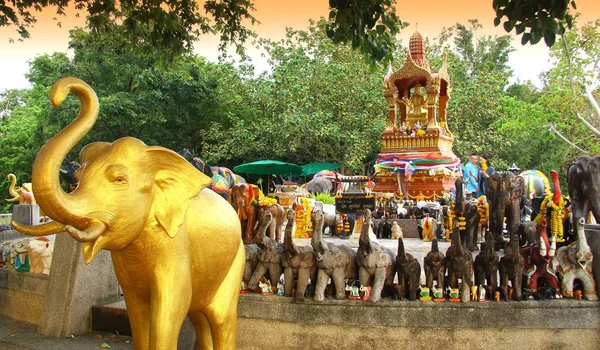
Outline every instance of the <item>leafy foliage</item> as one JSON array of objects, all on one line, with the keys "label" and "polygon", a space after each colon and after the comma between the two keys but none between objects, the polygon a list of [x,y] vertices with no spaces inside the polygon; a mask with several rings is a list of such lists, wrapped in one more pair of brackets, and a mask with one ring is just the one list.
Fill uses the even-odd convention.
[{"label": "leafy foliage", "polygon": [[[308,32],[288,29],[286,39],[276,42],[262,39],[261,44],[268,54],[272,73],[266,73],[255,79],[247,78],[247,85],[221,84],[221,88],[232,88],[233,90],[218,92],[230,99],[237,97],[243,98],[242,116],[231,113],[202,132],[204,152],[210,160],[212,154],[219,154],[221,158],[243,162],[269,158],[275,158],[300,164],[316,161],[344,163],[349,171],[360,171],[366,158],[377,152],[380,132],[384,128],[386,107],[380,88],[384,71],[373,73],[368,65],[361,60],[359,53],[344,45],[333,45],[324,34],[325,21],[312,24]],[[222,134],[227,134],[229,138],[223,139]]]},{"label": "leafy foliage", "polygon": [[391,61],[395,48],[394,36],[400,32],[400,22],[395,13],[394,0],[329,0],[330,10],[329,17],[330,21],[325,27],[327,36],[335,43],[350,43],[353,49],[360,49],[373,63],[379,61]]},{"label": "leafy foliage", "polygon": [[323,193],[311,194],[310,197],[325,204],[335,204],[335,199],[330,193],[324,192]]},{"label": "leafy foliage", "polygon": [[547,46],[552,47],[556,40],[557,35],[563,35],[567,29],[571,29],[573,24],[573,17],[569,12],[569,6],[576,10],[576,5],[574,0],[493,0],[493,7],[496,13],[496,17],[494,20],[495,27],[501,24],[504,17],[503,27],[506,32],[511,32],[514,28],[517,35],[522,35],[521,42],[524,45],[528,43],[535,45],[543,38]]},{"label": "leafy foliage", "polygon": [[254,34],[241,23],[245,20],[250,20],[252,24],[257,22],[250,12],[255,9],[251,0],[206,0],[201,11],[197,1],[177,0],[144,1],[130,0],[112,1],[89,0],[14,0],[0,5],[0,26],[15,25],[22,40],[29,37],[29,30],[36,21],[35,13],[47,8],[54,8],[58,16],[64,16],[66,8],[73,5],[78,12],[87,11],[87,26],[94,32],[104,31],[118,23],[123,23],[132,39],[146,40],[155,49],[157,54],[168,53],[174,57],[185,52],[190,52],[194,42],[200,34],[208,33],[219,34],[223,44],[230,43],[235,44],[239,52],[243,52],[243,43]]}]

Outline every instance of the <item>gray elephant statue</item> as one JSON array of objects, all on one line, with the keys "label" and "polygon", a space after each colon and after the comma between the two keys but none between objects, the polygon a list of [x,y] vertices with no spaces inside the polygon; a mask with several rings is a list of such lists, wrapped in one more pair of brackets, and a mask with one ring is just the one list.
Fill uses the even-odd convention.
[{"label": "gray elephant statue", "polygon": [[573,217],[574,230],[578,240],[566,246],[559,248],[556,253],[556,257],[559,264],[557,271],[562,277],[562,287],[563,297],[573,297],[573,283],[575,279],[580,279],[584,286],[583,297],[589,300],[598,300],[592,273],[592,267],[593,255],[589,247],[584,230],[584,226],[590,211],[597,222],[600,222],[600,156],[593,157],[583,156],[570,165],[567,173],[568,193],[571,200],[571,209]]},{"label": "gray elephant statue", "polygon": [[306,188],[308,192],[312,194],[325,193],[330,193],[332,189],[332,184],[330,180],[324,177],[316,177],[314,178],[308,182]]},{"label": "gray elephant statue", "polygon": [[524,178],[515,176],[512,172],[507,172],[495,171],[484,184],[486,196],[489,206],[489,225],[492,236],[495,240],[495,247],[500,248],[504,219],[506,218],[507,227],[509,231],[516,234],[518,230],[521,220],[521,212],[524,201]]},{"label": "gray elephant statue", "polygon": [[254,239],[258,247],[258,252],[257,257],[258,263],[248,283],[248,289],[254,291],[258,290],[260,280],[268,270],[270,279],[272,285],[276,284],[280,279],[282,271],[283,247],[282,245],[277,243],[266,235],[266,231],[272,220],[272,213],[268,210],[263,210],[258,217],[259,226]]},{"label": "gray elephant statue", "polygon": [[495,250],[494,244],[494,240],[488,231],[485,236],[485,250],[483,250],[475,257],[474,266],[474,279],[476,287],[485,285],[489,286],[488,295],[494,296],[498,285],[498,280],[499,258]]},{"label": "gray elephant statue", "polygon": [[455,217],[454,217],[452,238],[450,247],[447,249],[445,261],[449,279],[448,283],[451,288],[459,288],[459,279],[461,280],[460,293],[462,302],[470,302],[470,288],[472,285],[471,277],[473,273],[473,258],[471,252],[461,243],[461,236],[459,228],[458,219],[463,216],[462,208],[464,199],[463,184],[462,178],[457,178],[455,184],[456,188]]},{"label": "gray elephant statue", "polygon": [[420,285],[421,267],[417,259],[411,253],[406,253],[402,237],[398,238],[398,250],[396,260],[396,267],[398,282],[398,293],[400,300],[406,298],[408,293],[408,299],[414,302],[417,298],[417,289]]},{"label": "gray elephant statue", "polygon": [[272,215],[272,219],[270,224],[268,228],[269,236],[272,240],[274,240],[278,243],[282,242],[281,232],[282,230],[284,219],[285,209],[279,204],[271,204],[267,206],[257,206],[257,217],[260,217],[262,211],[266,210],[270,211]]},{"label": "gray elephant statue", "polygon": [[255,244],[244,244],[246,263],[245,261],[245,266],[243,276],[243,280],[247,283],[250,279],[254,270],[255,270],[258,263],[258,246]]},{"label": "gray elephant statue", "polygon": [[359,240],[359,247],[356,254],[356,260],[359,270],[359,281],[362,286],[372,286],[371,302],[376,302],[381,299],[384,286],[388,286],[395,290],[393,283],[395,272],[396,255],[393,251],[374,242],[369,239],[369,231],[371,227],[371,211],[366,209],[364,215],[364,219]]},{"label": "gray elephant statue", "polygon": [[439,251],[437,238],[433,238],[431,245],[431,250],[427,254],[424,259],[424,267],[426,283],[425,283],[427,287],[431,290],[433,286],[433,281],[436,280],[438,287],[444,289],[445,265],[445,259],[444,254]]},{"label": "gray elephant statue", "polygon": [[[288,210],[287,217],[287,224],[285,229],[284,242],[284,257],[283,262],[285,285],[285,296],[292,296],[292,291],[295,289],[294,299],[299,300],[304,298],[305,292],[310,279],[312,285],[316,283],[317,270],[314,251],[312,246],[296,246],[293,241],[292,236],[292,232],[294,224],[295,214],[295,210]],[[314,232],[323,228],[314,226]]]},{"label": "gray elephant statue", "polygon": [[[345,279],[351,279],[356,280],[358,277],[358,269],[355,262],[356,252],[346,245],[337,245],[333,243],[323,241],[322,236],[322,230],[316,228],[311,239],[311,245],[313,248],[316,260],[317,272],[317,279],[314,298],[315,301],[323,301],[326,288],[330,277],[335,287],[335,299],[346,299],[345,288]],[[323,211],[315,210],[312,214],[313,226],[318,227],[323,227]]]}]

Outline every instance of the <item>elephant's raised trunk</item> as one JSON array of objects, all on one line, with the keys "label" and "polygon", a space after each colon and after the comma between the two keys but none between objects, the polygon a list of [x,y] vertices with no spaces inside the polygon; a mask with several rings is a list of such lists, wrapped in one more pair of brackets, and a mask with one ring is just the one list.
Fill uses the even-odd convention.
[{"label": "elephant's raised trunk", "polygon": [[17,201],[19,196],[15,189],[16,181],[16,176],[13,174],[8,174],[7,179],[10,179],[11,181],[10,185],[8,190],[11,197],[14,197],[11,199],[7,199],[8,202]]},{"label": "elephant's raised trunk", "polygon": [[295,217],[295,213],[293,209],[289,209],[287,215],[287,222],[285,230],[284,241],[284,250],[291,256],[298,254],[297,247],[293,244],[292,233]]},{"label": "elephant's raised trunk", "polygon": [[[98,115],[99,105],[97,97],[93,90],[84,82],[76,78],[69,77],[61,79],[54,83],[50,92],[50,98],[53,105],[56,109],[63,103],[70,92],[74,92],[80,100],[81,106],[79,114],[75,120],[46,143],[39,152],[33,165],[32,180],[35,196],[40,207],[48,216],[57,221],[70,224],[75,230],[69,231],[74,238],[79,240],[88,241],[95,239],[102,233],[97,230],[98,225],[92,225],[92,220],[85,218],[86,213],[77,213],[77,209],[83,206],[75,200],[72,194],[68,194],[63,191],[60,185],[59,175],[62,162],[68,153],[89,131],[93,126]],[[21,232],[26,233],[33,232],[31,229],[21,226]],[[89,230],[89,234],[82,235],[78,232]]]},{"label": "elephant's raised trunk", "polygon": [[318,260],[325,252],[325,247],[322,238],[322,230],[324,222],[324,213],[320,210],[314,210],[312,214],[313,224],[313,233],[311,239],[311,246],[312,246]]},{"label": "elephant's raised trunk", "polygon": [[368,209],[366,209],[364,215],[364,219],[359,240],[359,246],[363,247],[363,252],[366,254],[370,254],[372,249],[371,246],[371,242],[369,236],[369,232],[371,225],[371,211]]}]

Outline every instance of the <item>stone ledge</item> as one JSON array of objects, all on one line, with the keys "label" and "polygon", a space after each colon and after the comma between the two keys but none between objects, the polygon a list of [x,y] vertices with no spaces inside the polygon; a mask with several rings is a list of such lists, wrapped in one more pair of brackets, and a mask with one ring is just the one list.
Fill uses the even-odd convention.
[{"label": "stone ledge", "polygon": [[241,295],[238,310],[238,318],[261,319],[303,324],[339,324],[363,326],[369,325],[417,328],[510,328],[537,329],[600,329],[600,303],[587,301],[561,300],[514,302],[497,302],[444,303],[383,300],[377,303],[345,300],[328,300],[321,302],[306,300],[302,302],[294,302],[292,298],[277,297],[275,296],[265,297],[258,295]]},{"label": "stone ledge", "polygon": [[[564,300],[512,302],[495,302],[445,303],[413,301],[402,301],[384,300],[378,303],[344,300],[328,300],[317,302],[307,299],[302,302],[294,302],[292,298],[249,294],[241,295],[238,307],[238,318],[309,325],[328,324],[336,324],[350,326],[374,326],[416,328],[458,328],[531,329],[600,329],[600,302]],[[126,314],[126,304],[122,301],[96,308],[98,313],[101,309],[108,310],[108,314]]]},{"label": "stone ledge", "polygon": [[45,296],[49,281],[49,275],[29,273],[30,272],[17,272],[16,270],[9,268],[2,268],[0,271],[0,288],[10,289],[19,292],[27,293],[36,295]]}]

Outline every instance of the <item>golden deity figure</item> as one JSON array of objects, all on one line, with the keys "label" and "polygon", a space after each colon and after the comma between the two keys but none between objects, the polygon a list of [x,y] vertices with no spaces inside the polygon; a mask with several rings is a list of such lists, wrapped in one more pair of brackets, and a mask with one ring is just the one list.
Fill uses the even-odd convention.
[{"label": "golden deity figure", "polygon": [[427,110],[426,108],[427,96],[424,96],[421,92],[422,87],[418,82],[414,87],[414,91],[410,99],[408,96],[408,90],[404,91],[404,96],[398,101],[405,105],[409,109],[406,114],[407,116],[407,120],[412,124],[416,122],[420,122],[422,124],[427,125]]}]

